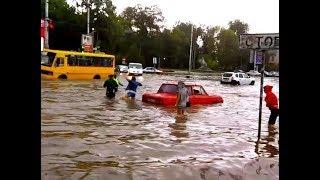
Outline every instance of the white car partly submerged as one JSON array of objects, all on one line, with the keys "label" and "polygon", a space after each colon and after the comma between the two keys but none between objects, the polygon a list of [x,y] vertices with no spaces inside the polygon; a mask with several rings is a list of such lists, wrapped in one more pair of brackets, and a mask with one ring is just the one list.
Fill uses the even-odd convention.
[{"label": "white car partly submerged", "polygon": [[238,72],[225,72],[221,77],[220,83],[221,81],[222,85],[223,83],[227,83],[237,85],[254,85],[255,81],[255,79],[251,77],[244,73]]},{"label": "white car partly submerged", "polygon": [[143,69],[143,72],[145,73],[149,73],[160,74],[164,72],[153,67],[145,67],[147,68]]},{"label": "white car partly submerged", "polygon": [[261,73],[255,70],[251,70],[246,73],[247,74],[250,76],[261,76]]}]

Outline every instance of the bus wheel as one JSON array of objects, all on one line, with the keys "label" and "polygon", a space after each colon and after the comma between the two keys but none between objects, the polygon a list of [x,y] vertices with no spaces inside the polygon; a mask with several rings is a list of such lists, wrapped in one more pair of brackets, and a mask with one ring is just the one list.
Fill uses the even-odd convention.
[{"label": "bus wheel", "polygon": [[96,75],[92,78],[95,79],[101,79],[100,75]]},{"label": "bus wheel", "polygon": [[64,74],[63,74],[59,76],[58,75],[58,79],[67,79],[67,76]]}]

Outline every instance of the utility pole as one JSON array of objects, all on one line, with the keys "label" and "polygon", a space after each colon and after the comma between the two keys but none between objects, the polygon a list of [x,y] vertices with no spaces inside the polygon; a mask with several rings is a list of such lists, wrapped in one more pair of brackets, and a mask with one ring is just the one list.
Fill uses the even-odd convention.
[{"label": "utility pole", "polygon": [[50,0],[46,0],[45,5],[45,48],[47,48],[48,50],[49,46],[49,25],[48,21],[49,22],[48,12],[49,6],[48,8],[49,4],[48,1]]},{"label": "utility pole", "polygon": [[191,33],[190,48],[189,63],[189,75],[191,72],[191,65],[192,51],[192,45],[193,31],[193,24],[191,24]]},{"label": "utility pole", "polygon": [[263,56],[263,62],[261,63],[263,63],[262,67],[263,65],[261,72],[260,90],[259,108],[259,117],[258,132],[258,140],[260,139],[261,129],[261,123],[262,119],[261,121],[262,115],[262,107],[263,91],[263,87],[264,77],[265,61],[266,63],[265,58],[265,50],[262,50]]},{"label": "utility pole", "polygon": [[254,50],[254,66],[253,70],[256,70],[256,50]]},{"label": "utility pole", "polygon": [[89,0],[87,0],[87,34],[91,33],[90,32],[90,13]]}]

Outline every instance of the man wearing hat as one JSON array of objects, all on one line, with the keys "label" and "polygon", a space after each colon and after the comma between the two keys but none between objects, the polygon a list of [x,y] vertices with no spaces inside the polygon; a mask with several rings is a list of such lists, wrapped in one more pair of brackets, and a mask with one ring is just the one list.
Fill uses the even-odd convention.
[{"label": "man wearing hat", "polygon": [[266,105],[270,110],[271,112],[268,123],[270,125],[274,125],[279,114],[278,99],[277,97],[272,91],[273,86],[267,85],[265,86],[264,87],[264,91],[266,94],[265,100],[266,104]]}]

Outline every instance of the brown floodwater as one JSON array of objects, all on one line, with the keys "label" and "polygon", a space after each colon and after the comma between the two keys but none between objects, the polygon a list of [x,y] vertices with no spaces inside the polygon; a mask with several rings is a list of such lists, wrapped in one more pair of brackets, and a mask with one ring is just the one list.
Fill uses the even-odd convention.
[{"label": "brown floodwater", "polygon": [[[123,76],[118,76],[125,86],[119,88],[115,100],[109,100],[105,98],[105,90],[102,86],[104,80],[80,81],[53,81],[41,80],[41,173],[42,179],[115,179],[157,179],[161,180],[174,179],[190,180],[219,179],[279,179],[279,132],[278,119],[274,129],[268,129],[267,123],[270,111],[266,107],[263,101],[261,140],[257,143],[259,107],[260,78],[256,77],[255,85],[236,86],[221,84],[217,81],[217,77],[195,76],[188,79],[181,75],[156,75],[144,74],[141,80],[144,86],[138,88],[138,94],[135,101],[128,101],[122,98],[125,94],[126,81]],[[177,116],[175,107],[163,107],[141,102],[142,94],[146,92],[156,92],[162,83],[170,80],[185,80],[197,82],[203,86],[207,93],[221,95],[225,102],[220,104],[201,106],[192,106],[184,117]],[[273,85],[275,94],[279,94],[279,79],[266,77],[264,83]]]}]

